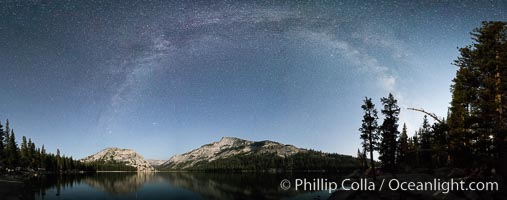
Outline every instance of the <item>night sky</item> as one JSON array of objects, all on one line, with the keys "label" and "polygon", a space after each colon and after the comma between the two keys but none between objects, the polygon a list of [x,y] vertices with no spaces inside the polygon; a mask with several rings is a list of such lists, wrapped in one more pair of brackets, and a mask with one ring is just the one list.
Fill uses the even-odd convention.
[{"label": "night sky", "polygon": [[165,159],[227,136],[232,136],[250,140],[271,140],[324,151],[355,155],[360,144],[359,132],[362,116],[361,104],[365,96],[371,97],[380,109],[380,98],[392,91],[402,108],[400,124],[406,122],[411,136],[422,121],[423,114],[406,110],[407,107],[423,108],[444,117],[451,98],[449,86],[457,68],[450,63],[459,56],[456,48],[471,44],[469,32],[485,20],[507,20],[507,2],[503,1],[402,1],[395,3],[374,1],[318,2],[276,1],[272,2],[230,1],[215,3],[205,1],[157,2],[111,1],[8,1],[0,1],[0,118],[3,125],[8,117],[19,141],[23,134],[53,153],[58,148],[67,155],[81,158],[110,146],[134,149],[146,158]]}]

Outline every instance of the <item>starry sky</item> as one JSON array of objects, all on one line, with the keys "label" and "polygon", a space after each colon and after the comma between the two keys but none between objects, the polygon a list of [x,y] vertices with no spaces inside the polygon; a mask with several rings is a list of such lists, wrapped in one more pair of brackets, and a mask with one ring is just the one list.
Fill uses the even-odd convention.
[{"label": "starry sky", "polygon": [[457,68],[450,63],[459,56],[456,48],[471,44],[469,32],[485,20],[506,20],[507,3],[503,1],[363,1],[223,1],[219,2],[199,1],[7,1],[0,1],[0,119],[8,118],[18,137],[25,135],[52,152],[58,148],[67,155],[81,158],[111,146],[134,149],[146,158],[166,159],[175,154],[182,153],[227,136],[253,140],[271,140],[324,151],[355,155],[360,144],[358,129],[362,118],[361,104],[365,96],[372,97],[379,108],[380,98],[392,91],[401,107],[400,123],[407,123],[410,136],[421,125],[423,114],[405,109],[409,107],[423,108],[444,117],[451,98],[449,86]]}]

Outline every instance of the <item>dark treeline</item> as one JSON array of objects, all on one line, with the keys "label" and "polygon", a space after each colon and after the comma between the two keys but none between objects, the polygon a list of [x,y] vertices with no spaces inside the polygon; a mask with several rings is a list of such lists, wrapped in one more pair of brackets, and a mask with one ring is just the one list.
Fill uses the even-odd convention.
[{"label": "dark treeline", "polygon": [[114,170],[129,171],[135,171],[135,167],[127,166],[123,163],[99,162],[84,163],[67,156],[61,154],[59,149],[56,150],[56,154],[48,153],[43,145],[39,149],[30,138],[23,136],[20,145],[16,142],[16,136],[14,130],[11,128],[8,120],[6,120],[5,127],[0,123],[0,173],[4,170],[13,171],[35,171],[58,172],[87,171],[110,171]]},{"label": "dark treeline", "polygon": [[304,152],[299,152],[285,157],[281,157],[275,153],[246,154],[242,154],[222,159],[215,160],[210,162],[205,161],[201,163],[198,163],[188,170],[207,171],[267,171],[271,170],[276,171],[306,171],[310,170],[329,171],[334,171],[332,172],[354,169],[358,167],[356,158],[349,156],[337,154],[320,152],[320,151],[309,150]]},{"label": "dark treeline", "polygon": [[[358,155],[364,168],[371,167],[375,168],[373,160],[373,151],[378,151],[381,168],[386,171],[407,170],[417,168],[435,169],[440,167],[473,168],[481,169],[485,174],[494,171],[504,175],[507,168],[505,164],[507,121],[507,22],[483,22],[482,27],[474,29],[472,33],[473,44],[459,49],[460,55],[454,63],[458,68],[456,75],[451,86],[452,99],[448,114],[445,118],[440,118],[433,114],[421,109],[411,109],[425,113],[422,124],[412,137],[408,137],[406,126],[404,124],[401,133],[398,130],[398,117],[400,110],[396,100],[391,93],[387,98],[381,98],[383,121],[382,125],[377,124],[378,117],[375,105],[370,98],[366,98],[362,107],[364,111],[363,122],[360,131],[363,142],[362,149],[358,150]],[[435,122],[431,125],[427,116],[433,118]]]},{"label": "dark treeline", "polygon": [[86,166],[70,157],[65,156],[61,154],[59,149],[57,149],[56,154],[48,153],[43,145],[39,149],[31,139],[27,139],[24,135],[20,146],[19,147],[16,141],[16,136],[14,130],[9,125],[9,121],[6,119],[5,130],[0,123],[0,166],[4,166],[8,169],[12,169],[13,170],[17,168],[37,170],[54,171],[81,170],[87,170]]}]

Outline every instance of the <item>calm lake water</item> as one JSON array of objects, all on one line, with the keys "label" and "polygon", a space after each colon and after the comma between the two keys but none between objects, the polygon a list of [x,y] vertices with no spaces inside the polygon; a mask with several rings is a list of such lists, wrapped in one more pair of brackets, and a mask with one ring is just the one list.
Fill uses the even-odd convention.
[{"label": "calm lake water", "polygon": [[280,189],[280,183],[283,179],[306,178],[310,180],[314,178],[326,178],[330,180],[340,180],[340,175],[320,174],[321,173],[290,174],[252,173],[206,173],[184,172],[160,172],[156,173],[98,173],[71,175],[51,175],[31,181],[35,199],[44,199],[48,200],[59,199],[73,199],[77,200],[86,199],[107,200],[112,199],[119,200],[144,199],[142,200],[175,199],[221,199],[225,200],[232,199],[327,199],[330,195],[327,191],[313,192],[296,191],[292,189],[284,190]]}]

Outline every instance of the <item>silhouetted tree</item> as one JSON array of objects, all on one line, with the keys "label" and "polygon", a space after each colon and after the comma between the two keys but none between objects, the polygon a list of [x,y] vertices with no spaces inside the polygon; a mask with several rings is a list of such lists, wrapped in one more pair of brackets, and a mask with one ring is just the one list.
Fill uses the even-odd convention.
[{"label": "silhouetted tree", "polygon": [[419,138],[418,147],[419,156],[420,160],[420,165],[427,167],[431,167],[432,159],[432,150],[431,146],[432,140],[432,131],[426,115],[425,115],[423,119],[423,122],[417,134]]},{"label": "silhouetted tree", "polygon": [[407,164],[407,156],[409,152],[409,143],[408,139],[407,130],[406,124],[403,124],[403,126],[401,134],[399,140],[399,144],[397,156],[397,161],[398,165],[405,164]]},{"label": "silhouetted tree", "polygon": [[378,141],[378,135],[377,128],[378,130],[377,118],[378,120],[377,111],[375,106],[372,102],[371,98],[365,97],[364,103],[361,107],[364,112],[361,129],[360,127],[359,130],[361,133],[360,137],[363,141],[363,147],[366,151],[370,152],[370,163],[373,175],[373,179],[376,180],[376,173],[375,164],[373,156],[373,152],[376,150]]},{"label": "silhouetted tree", "polygon": [[5,133],[3,127],[3,126],[0,121],[0,166],[2,166],[4,164],[5,160],[4,150],[5,148],[4,141],[4,137]]},{"label": "silhouetted tree", "polygon": [[507,115],[506,111],[507,105],[507,68],[504,68],[507,64],[507,24],[503,22],[483,22],[482,27],[476,29],[471,33],[474,44],[459,49],[460,55],[454,64],[459,67],[451,88],[452,97],[449,120],[449,150],[453,164],[460,166],[470,166],[470,163],[478,162],[486,164],[492,161],[501,161],[502,165],[497,167],[502,170],[507,168],[505,164],[505,144],[507,140]]},{"label": "silhouetted tree", "polygon": [[11,129],[11,133],[8,139],[9,139],[9,144],[8,142],[6,150],[7,166],[13,168],[17,166],[18,166],[19,158],[19,150],[16,143],[15,138],[14,130]]},{"label": "silhouetted tree", "polygon": [[441,122],[436,122],[431,126],[432,132],[432,141],[431,145],[433,156],[434,165],[437,167],[442,167],[447,165],[448,163],[449,150],[448,133],[449,128],[448,127],[446,120],[445,119],[440,123]]},{"label": "silhouetted tree", "polygon": [[23,167],[24,166],[28,165],[29,162],[28,147],[27,141],[25,136],[22,137],[22,142],[20,148],[20,163]]},{"label": "silhouetted tree", "polygon": [[56,160],[56,166],[57,170],[62,170],[63,166],[62,168],[62,163],[60,155],[60,151],[61,150],[57,149]]},{"label": "silhouetted tree", "polygon": [[40,153],[40,159],[39,163],[40,163],[39,167],[44,168],[45,168],[47,164],[46,161],[46,155],[47,157],[46,151],[44,145],[42,145]]},{"label": "silhouetted tree", "polygon": [[386,170],[391,171],[396,168],[396,159],[397,139],[399,134],[398,127],[398,122],[400,110],[399,106],[397,105],[397,101],[391,93],[387,98],[380,98],[383,105],[383,109],[381,111],[385,118],[380,128],[381,140],[379,147],[379,160],[381,160],[383,166]]}]

